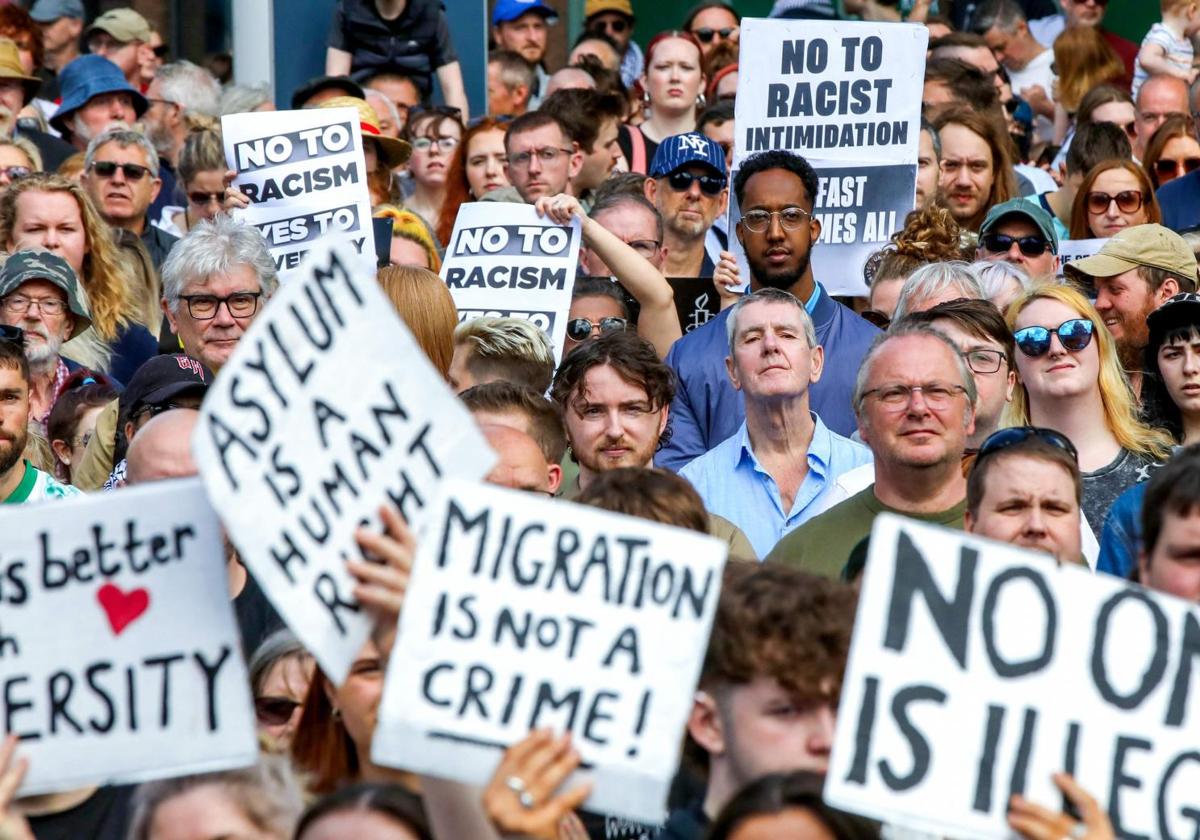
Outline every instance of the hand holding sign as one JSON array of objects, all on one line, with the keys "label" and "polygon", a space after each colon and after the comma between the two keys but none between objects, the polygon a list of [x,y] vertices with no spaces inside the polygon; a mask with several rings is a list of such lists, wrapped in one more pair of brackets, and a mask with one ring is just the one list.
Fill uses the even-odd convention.
[{"label": "hand holding sign", "polygon": [[395,505],[387,504],[380,508],[380,517],[385,529],[384,534],[375,534],[361,527],[355,535],[358,543],[369,560],[350,559],[346,568],[359,581],[353,590],[354,597],[374,618],[375,626],[372,636],[382,661],[386,663],[393,646],[400,612],[411,571],[416,542]]},{"label": "hand holding sign", "polygon": [[0,744],[0,838],[7,840],[35,840],[26,819],[13,806],[17,790],[21,784],[28,766],[27,758],[14,759],[18,738],[14,735],[7,735]]},{"label": "hand holding sign", "polygon": [[1020,795],[1013,795],[1008,818],[1009,825],[1030,840],[1059,840],[1066,837],[1075,840],[1113,840],[1114,834],[1111,822],[1096,800],[1068,774],[1061,773],[1054,776],[1054,781],[1081,816],[1082,822],[1064,813],[1057,813],[1030,802]]},{"label": "hand holding sign", "polygon": [[558,789],[578,767],[581,759],[577,751],[572,747],[569,732],[556,738],[550,730],[536,730],[506,751],[483,794],[483,802],[489,818],[502,834],[549,840],[558,840],[563,820],[581,806],[590,794],[592,786],[585,782],[555,796]]}]

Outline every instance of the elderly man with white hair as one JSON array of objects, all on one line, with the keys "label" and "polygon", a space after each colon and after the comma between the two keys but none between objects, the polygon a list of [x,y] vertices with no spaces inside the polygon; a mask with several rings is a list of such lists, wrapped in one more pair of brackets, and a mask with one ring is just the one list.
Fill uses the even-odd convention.
[{"label": "elderly man with white hair", "polygon": [[929,309],[938,304],[957,299],[985,299],[979,277],[967,262],[959,261],[948,261],[925,265],[913,272],[904,283],[900,291],[892,321],[898,321],[908,314]]}]

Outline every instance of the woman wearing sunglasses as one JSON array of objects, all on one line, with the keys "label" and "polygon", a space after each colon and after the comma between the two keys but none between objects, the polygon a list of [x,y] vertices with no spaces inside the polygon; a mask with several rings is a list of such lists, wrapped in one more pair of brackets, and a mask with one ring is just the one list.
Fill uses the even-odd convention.
[{"label": "woman wearing sunglasses", "polygon": [[1078,451],[1083,483],[1083,511],[1095,535],[1100,535],[1111,503],[1128,487],[1147,479],[1151,470],[1168,456],[1172,441],[1164,432],[1148,427],[1138,419],[1136,404],[1117,355],[1115,344],[1095,309],[1080,292],[1063,285],[1044,285],[1025,292],[1010,305],[1006,320],[1015,337],[1018,384],[1002,420],[1002,426],[1038,426],[1056,430],[1068,438]]},{"label": "woman wearing sunglasses", "polygon": [[251,657],[248,667],[259,734],[271,745],[286,751],[289,747],[299,721],[299,713],[312,679],[315,666],[313,658],[287,628],[275,632],[262,641]]},{"label": "woman wearing sunglasses", "polygon": [[1143,163],[1156,189],[1166,183],[1200,168],[1200,142],[1195,137],[1192,117],[1183,114],[1169,116],[1151,136]]},{"label": "woman wearing sunglasses", "polygon": [[1070,233],[1070,239],[1108,238],[1127,227],[1151,223],[1161,223],[1162,215],[1151,182],[1144,169],[1130,160],[1110,159],[1097,164],[1085,177],[1077,193],[1072,210]]},{"label": "woman wearing sunglasses", "polygon": [[158,227],[180,237],[185,236],[196,223],[213,219],[224,207],[226,164],[220,130],[199,128],[192,131],[185,140],[178,158],[178,182],[182,185],[186,200],[185,206],[165,206]]}]

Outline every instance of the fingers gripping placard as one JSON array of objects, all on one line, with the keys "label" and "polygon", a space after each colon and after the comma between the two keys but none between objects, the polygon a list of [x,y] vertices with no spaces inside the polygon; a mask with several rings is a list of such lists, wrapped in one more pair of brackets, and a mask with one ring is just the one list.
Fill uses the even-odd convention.
[{"label": "fingers gripping placard", "polygon": [[219,524],[196,478],[42,505],[9,508],[0,513],[0,732],[20,736],[19,753],[31,761],[21,795],[72,789],[91,784],[126,782],[249,765],[257,754],[248,683],[228,589]]},{"label": "fingers gripping placard", "polygon": [[244,560],[267,595],[330,678],[340,683],[369,633],[369,621],[352,596],[353,580],[344,567],[345,560],[360,554],[352,534],[360,522],[377,523],[378,506],[389,498],[416,528],[439,482],[449,476],[480,478],[488,472],[495,458],[467,412],[426,358],[378,285],[370,260],[345,243],[314,247],[298,276],[282,287],[243,338],[207,396],[193,441],[193,451],[212,498]]},{"label": "fingers gripping placard", "polygon": [[1061,795],[1051,782],[1051,773],[1070,772],[1110,816],[1118,837],[1193,838],[1200,827],[1200,608],[1076,566],[1057,567],[1051,558],[899,517],[880,516],[873,530],[825,795],[832,804],[898,824],[953,837],[1009,838],[1005,811],[1014,792],[1055,811],[1063,810]]},{"label": "fingers gripping placard", "polygon": [[486,782],[504,749],[540,726],[570,731],[595,784],[589,808],[651,822],[661,819],[718,598],[726,545],[710,537],[625,516],[488,486],[453,480],[445,486],[419,550],[401,618],[399,638],[390,663],[371,757],[379,763],[475,783]]}]

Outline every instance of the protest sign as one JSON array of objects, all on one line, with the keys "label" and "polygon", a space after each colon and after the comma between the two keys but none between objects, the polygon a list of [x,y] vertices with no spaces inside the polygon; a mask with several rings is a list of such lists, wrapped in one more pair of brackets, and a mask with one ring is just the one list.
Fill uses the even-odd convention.
[{"label": "protest sign", "polygon": [[461,205],[440,274],[452,294],[461,322],[481,317],[514,317],[530,321],[549,335],[557,360],[561,360],[580,244],[581,228],[578,218],[565,227],[539,215],[531,205],[496,202],[474,202]]},{"label": "protest sign", "polygon": [[720,312],[720,296],[715,284],[711,278],[667,278],[672,290],[681,330],[685,334],[705,324]]},{"label": "protest sign", "polygon": [[325,241],[314,246],[300,274],[281,288],[251,326],[207,394],[191,447],[212,499],[242,557],[265,593],[330,678],[340,684],[368,635],[371,624],[351,595],[353,580],[344,567],[344,560],[361,555],[352,533],[361,522],[378,523],[378,506],[390,499],[416,528],[439,482],[447,476],[483,477],[495,459],[468,413],[429,362],[378,285],[371,260],[346,243]]},{"label": "protest sign", "polygon": [[1051,782],[1053,772],[1070,772],[1110,815],[1117,837],[1193,838],[1200,827],[1200,755],[1195,746],[1200,717],[1200,682],[1193,673],[1200,659],[1200,607],[1070,564],[1060,567],[1049,557],[892,515],[880,515],[873,529],[825,791],[828,803],[895,824],[950,837],[1010,838],[1005,815],[1014,792],[1056,812],[1064,809],[1062,794]]},{"label": "protest sign", "polygon": [[238,172],[235,184],[251,199],[251,206],[236,213],[238,218],[260,229],[284,282],[296,273],[304,256],[320,237],[333,232],[350,238],[360,253],[374,256],[375,250],[359,113],[354,108],[319,108],[297,111],[243,113],[222,117],[222,135],[228,167]]},{"label": "protest sign", "polygon": [[19,752],[31,765],[20,791],[21,796],[245,766],[255,762],[257,750],[249,684],[229,593],[219,523],[197,478],[36,505],[9,507],[0,513],[0,734],[15,733],[21,740]]},{"label": "protest sign", "polygon": [[419,548],[387,674],[371,758],[377,763],[472,783],[487,781],[504,749],[540,726],[569,731],[595,786],[588,808],[648,822],[661,820],[714,615],[727,545],[711,537],[635,518],[515,491],[461,481],[446,481]]},{"label": "protest sign", "polygon": [[1108,240],[1103,238],[1097,239],[1072,240],[1063,240],[1059,242],[1059,262],[1058,277],[1061,279],[1065,277],[1065,267],[1070,263],[1098,253],[1101,248]]},{"label": "protest sign", "polygon": [[[862,268],[867,258],[901,228],[914,203],[927,30],[912,24],[767,20],[743,18],[736,104],[735,171],[752,155],[775,148],[803,155],[821,177],[813,215],[823,228],[812,257],[815,275],[833,294],[866,294]],[[730,231],[740,215],[735,200],[730,203]],[[742,247],[731,237],[735,253]]]}]

